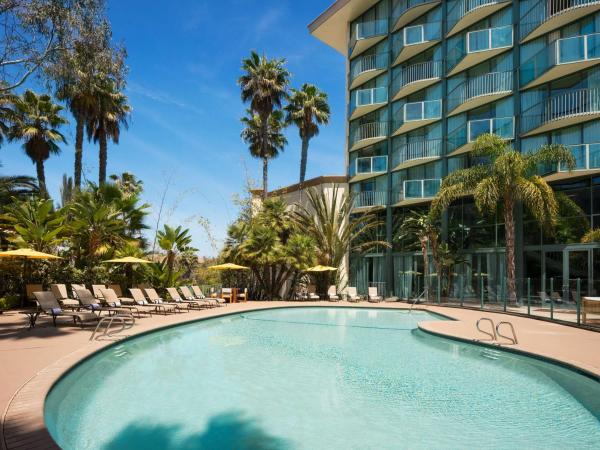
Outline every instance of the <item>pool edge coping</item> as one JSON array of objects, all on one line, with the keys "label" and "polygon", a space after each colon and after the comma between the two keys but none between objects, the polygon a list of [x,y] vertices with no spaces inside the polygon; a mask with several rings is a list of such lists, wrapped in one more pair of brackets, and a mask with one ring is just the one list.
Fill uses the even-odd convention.
[{"label": "pool edge coping", "polygon": [[[14,408],[23,408],[23,416],[28,418],[27,422],[38,426],[39,436],[30,439],[17,437],[16,441],[27,443],[29,449],[36,449],[60,448],[51,436],[46,424],[44,414],[46,398],[59,380],[85,361],[99,353],[128,340],[140,338],[148,334],[198,322],[251,312],[281,309],[323,307],[344,309],[407,310],[423,311],[453,321],[462,320],[437,311],[430,310],[428,305],[416,305],[413,309],[406,305],[390,306],[374,306],[370,304],[361,305],[355,304],[345,305],[317,302],[313,303],[304,302],[297,304],[256,305],[247,310],[235,311],[223,311],[207,317],[198,317],[175,323],[160,325],[115,341],[93,341],[67,354],[40,370],[21,385],[10,398],[0,418],[1,450],[9,450],[16,448],[22,449],[23,443],[8,444],[14,436],[6,433],[7,418]],[[419,321],[417,328],[429,334],[444,338],[487,347],[504,350],[562,366],[600,382],[599,376],[581,367],[560,360],[537,354],[498,345],[493,345],[472,339],[449,335],[425,329]],[[19,396],[26,396],[22,400]]]}]

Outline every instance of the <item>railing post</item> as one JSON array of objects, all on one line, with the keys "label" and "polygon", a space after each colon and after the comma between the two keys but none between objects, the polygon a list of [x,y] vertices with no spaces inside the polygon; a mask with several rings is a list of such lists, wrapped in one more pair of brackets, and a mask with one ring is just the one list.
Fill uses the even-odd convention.
[{"label": "railing post", "polygon": [[464,305],[464,277],[461,273],[460,278],[460,304],[462,308]]},{"label": "railing post", "polygon": [[480,306],[482,310],[484,307],[484,296],[483,287],[484,289],[483,282],[483,277],[480,273]]},{"label": "railing post", "polygon": [[553,277],[551,277],[550,280],[550,317],[553,321],[554,315],[554,301],[552,293],[553,295],[554,288]]},{"label": "railing post", "polygon": [[577,324],[580,325],[581,323],[581,315],[580,317],[581,309],[581,279],[579,278],[577,279],[576,296],[576,304]]},{"label": "railing post", "polygon": [[531,315],[531,279],[529,278],[527,278],[527,314],[530,315]]}]

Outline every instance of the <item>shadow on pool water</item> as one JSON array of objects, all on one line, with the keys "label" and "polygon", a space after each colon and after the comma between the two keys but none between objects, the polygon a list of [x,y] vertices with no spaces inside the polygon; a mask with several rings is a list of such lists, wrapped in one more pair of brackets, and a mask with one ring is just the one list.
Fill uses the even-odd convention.
[{"label": "shadow on pool water", "polygon": [[273,436],[262,429],[256,420],[247,418],[243,412],[237,411],[226,412],[210,419],[206,427],[202,432],[188,436],[182,435],[179,426],[158,425],[156,426],[133,423],[121,430],[115,438],[102,448],[106,450],[140,449],[149,450],[155,449],[168,450],[175,449],[188,450],[211,449],[264,450],[277,450],[292,449],[291,444],[285,439]]}]

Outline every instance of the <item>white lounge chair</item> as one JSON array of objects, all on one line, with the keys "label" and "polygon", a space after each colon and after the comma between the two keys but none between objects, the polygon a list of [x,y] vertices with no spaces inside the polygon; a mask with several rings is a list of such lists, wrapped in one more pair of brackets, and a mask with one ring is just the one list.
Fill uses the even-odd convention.
[{"label": "white lounge chair", "polygon": [[351,302],[359,302],[361,299],[359,295],[357,293],[357,288],[355,287],[347,287],[346,292],[346,296],[348,301]]},{"label": "white lounge chair", "polygon": [[378,294],[378,290],[377,287],[369,287],[368,290],[368,301],[370,302],[377,303],[383,301],[383,297]]},{"label": "white lounge chair", "polygon": [[337,293],[337,289],[335,285],[331,285],[328,289],[327,293],[329,301],[335,302],[340,301],[340,298],[338,294]]}]

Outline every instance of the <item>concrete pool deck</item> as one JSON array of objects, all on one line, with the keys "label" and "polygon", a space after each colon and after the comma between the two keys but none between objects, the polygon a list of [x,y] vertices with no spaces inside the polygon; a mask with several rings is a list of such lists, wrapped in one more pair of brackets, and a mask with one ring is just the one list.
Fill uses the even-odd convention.
[{"label": "concrete pool deck", "polygon": [[[29,331],[27,317],[14,311],[0,315],[0,410],[2,414],[0,421],[0,448],[8,450],[43,449],[57,448],[44,425],[43,408],[46,395],[54,383],[58,379],[76,363],[120,339],[168,326],[232,313],[280,307],[297,307],[301,306],[383,308],[408,309],[407,303],[396,303],[298,302],[250,302],[230,305],[226,307],[165,316],[154,316],[137,320],[135,327],[116,337],[90,342],[91,328],[81,329],[73,326],[65,319],[59,327],[54,328],[49,318],[40,317],[37,328]],[[418,305],[415,309],[432,311],[449,317],[454,321],[426,321],[418,324],[424,331],[447,337],[490,344],[489,339],[476,330],[475,323],[481,317],[491,318],[495,323],[508,320],[514,325],[518,339],[518,344],[512,345],[500,338],[498,346],[557,361],[600,378],[600,333],[544,321],[492,312],[446,307]]]}]

